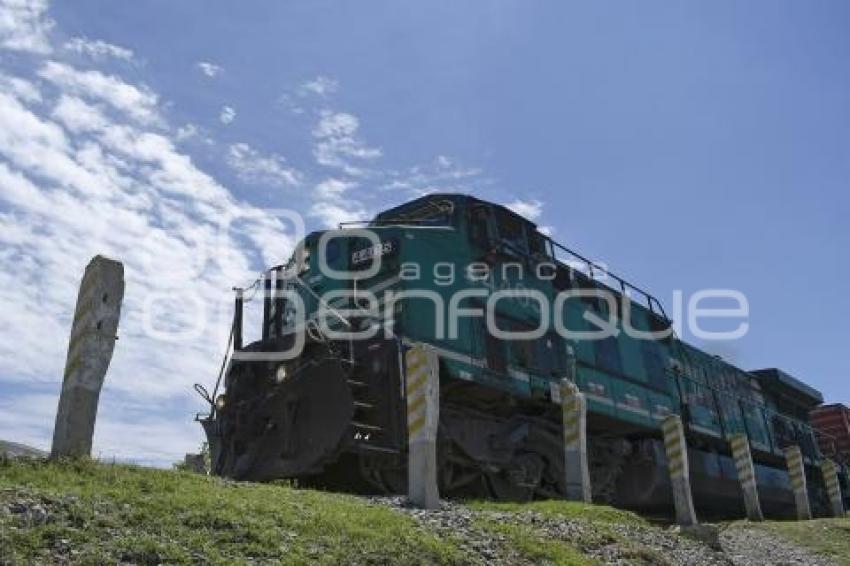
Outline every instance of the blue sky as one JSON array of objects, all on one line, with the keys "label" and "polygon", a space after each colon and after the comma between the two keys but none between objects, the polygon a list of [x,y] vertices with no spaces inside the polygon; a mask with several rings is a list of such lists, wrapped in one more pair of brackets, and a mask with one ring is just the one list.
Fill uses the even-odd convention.
[{"label": "blue sky", "polygon": [[[829,400],[849,402],[845,320],[850,313],[847,293],[850,197],[850,6],[845,2],[396,2],[141,2],[2,0],[0,9],[0,242],[2,325],[0,336],[0,435],[47,447],[77,282],[90,255],[104,251],[128,264],[127,299],[120,340],[103,398],[95,449],[101,455],[163,463],[177,458],[201,440],[190,413],[200,409],[190,384],[211,381],[220,355],[229,288],[264,265],[285,257],[292,243],[291,229],[262,211],[269,206],[300,210],[314,229],[342,219],[364,218],[386,206],[433,189],[467,192],[517,207],[553,230],[556,238],[610,266],[670,304],[674,289],[730,288],[745,292],[750,304],[749,332],[742,340],[706,345],[744,368],[778,366],[821,389]],[[183,343],[164,343],[143,333],[145,298],[172,291],[171,316],[160,302],[155,327],[185,330],[199,308],[207,317],[202,332]],[[224,207],[243,217],[223,254],[187,271]]]}]

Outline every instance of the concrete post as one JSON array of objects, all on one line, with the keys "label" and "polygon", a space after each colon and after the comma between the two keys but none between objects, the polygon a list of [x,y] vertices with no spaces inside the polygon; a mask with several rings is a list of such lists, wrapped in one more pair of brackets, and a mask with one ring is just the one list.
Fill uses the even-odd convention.
[{"label": "concrete post", "polygon": [[784,452],[789,473],[790,481],[794,495],[797,516],[798,520],[807,520],[812,518],[811,510],[808,497],[807,486],[803,458],[799,446],[790,446],[785,448]]},{"label": "concrete post", "polygon": [[669,473],[672,487],[677,523],[682,526],[692,526],[698,523],[693,503],[692,494],[689,478],[689,470],[686,441],[681,418],[677,415],[670,415],[662,421],[662,428]]},{"label": "concrete post", "polygon": [[77,300],[74,321],[70,337],[62,388],[59,400],[52,445],[51,457],[77,457],[90,455],[100,391],[114,350],[124,290],[123,263],[97,255],[91,260],[85,270]]},{"label": "concrete post", "polygon": [[203,453],[199,454],[186,453],[184,459],[184,468],[188,471],[203,474],[207,474],[206,461]]},{"label": "concrete post", "polygon": [[408,498],[414,505],[428,509],[438,508],[440,503],[437,481],[437,471],[436,445],[439,416],[439,362],[436,352],[418,343],[405,353],[405,387],[407,411],[408,441]]},{"label": "concrete post", "polygon": [[751,455],[747,434],[737,433],[730,436],[730,442],[732,453],[735,463],[738,479],[741,485],[747,517],[751,521],[764,521],[758,494],[754,467]]},{"label": "concrete post", "polygon": [[829,500],[832,516],[837,517],[844,517],[845,513],[840,486],[838,479],[838,472],[837,467],[833,461],[824,458],[821,464],[821,469]]},{"label": "concrete post", "polygon": [[568,500],[590,503],[592,499],[587,453],[586,417],[587,411],[586,398],[570,380],[565,379],[560,382],[560,394],[562,409],[563,433],[565,456],[565,469],[566,495]]}]

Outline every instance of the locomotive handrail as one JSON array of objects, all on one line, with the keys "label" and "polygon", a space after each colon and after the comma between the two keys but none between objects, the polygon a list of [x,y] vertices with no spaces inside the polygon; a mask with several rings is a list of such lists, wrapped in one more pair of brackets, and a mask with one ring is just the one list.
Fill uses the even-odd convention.
[{"label": "locomotive handrail", "polygon": [[[380,224],[389,224],[395,226],[403,226],[408,225],[419,228],[428,227],[442,228],[443,227],[451,227],[447,220],[446,226],[417,226],[416,223],[424,223],[433,222],[433,217],[417,218],[412,217],[411,214],[403,215],[393,218],[378,219],[377,217],[371,220],[363,221],[351,221],[338,223],[339,230],[348,225],[355,225],[362,224],[371,225],[378,228]],[[453,214],[455,205],[447,201],[441,201],[439,204],[435,202],[428,202],[421,208],[415,210],[427,210],[433,207],[438,214]]]},{"label": "locomotive handrail", "polygon": [[[616,280],[620,285],[621,290],[625,293],[627,289],[632,290],[643,296],[651,313],[659,315],[666,321],[670,322],[660,301],[651,294],[631,283],[602,266],[558,242],[548,236],[543,236],[553,248],[557,248],[565,252],[574,258],[584,263],[588,266],[589,274],[592,279],[595,279],[594,274],[595,269]],[[656,313],[653,304],[657,307],[659,312]],[[557,260],[553,250],[552,257]]]},{"label": "locomotive handrail", "polygon": [[[702,383],[678,371],[667,369],[667,373],[672,373],[676,380],[683,379],[702,387],[706,388],[714,394],[721,395],[734,400],[739,404],[745,403],[762,412],[763,417],[772,417],[777,416],[786,421],[800,425],[804,431],[813,435],[816,441],[815,444],[817,451],[822,456],[822,452],[817,442],[817,437],[822,437],[832,441],[834,444],[835,438],[833,436],[818,430],[807,423],[791,418],[776,410],[764,404],[748,399],[741,399],[733,393],[708,384]],[[766,429],[771,445],[776,444],[772,427],[766,422]],[[717,413],[719,420],[723,419],[722,413],[718,407],[712,410]]]},{"label": "locomotive handrail", "polygon": [[[343,230],[351,226],[364,225],[374,229],[389,228],[404,228],[427,229],[434,229],[453,230],[456,228],[450,224],[442,225],[419,225],[410,223],[417,221],[406,220],[404,224],[397,220],[391,219],[379,221],[373,220],[368,220],[350,221],[338,223],[338,229]],[[377,226],[375,222],[381,222]],[[422,222],[427,222],[423,220]]]},{"label": "locomotive handrail", "polygon": [[[662,317],[666,322],[670,322],[661,302],[653,295],[586,257],[558,242],[552,238],[544,235],[545,239],[553,248],[550,254],[554,260],[558,260],[554,252],[554,248],[559,249],[588,266],[589,276],[595,280],[594,269],[616,280],[620,285],[621,291],[625,294],[627,289],[635,292],[642,296],[650,313]],[[389,219],[380,219],[350,221],[338,223],[339,229],[345,229],[345,227],[363,225],[379,228],[391,226],[416,228],[420,229],[427,228],[454,229],[452,225],[431,226],[417,225],[431,222],[427,219],[391,218]],[[515,250],[522,255],[528,255],[519,250]]]}]

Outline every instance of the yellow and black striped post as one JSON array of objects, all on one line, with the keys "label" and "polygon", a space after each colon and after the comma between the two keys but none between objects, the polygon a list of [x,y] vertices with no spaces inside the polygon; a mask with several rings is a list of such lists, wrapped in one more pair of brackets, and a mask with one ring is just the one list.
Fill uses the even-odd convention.
[{"label": "yellow and black striped post", "polygon": [[57,411],[51,451],[51,457],[77,457],[90,455],[100,393],[115,345],[124,291],[123,263],[97,255],[93,258],[86,267],[79,291],[69,343],[63,380]]},{"label": "yellow and black striped post", "polygon": [[436,352],[422,344],[415,344],[405,354],[405,387],[407,414],[408,444],[408,498],[413,504],[423,508],[438,508],[440,503],[437,482],[436,442],[439,417],[439,362]]},{"label": "yellow and black striped post", "polygon": [[677,524],[684,526],[692,526],[698,523],[694,507],[689,477],[689,470],[686,439],[681,419],[678,415],[670,415],[662,421],[662,427],[666,457],[673,495]]},{"label": "yellow and black striped post", "polygon": [[845,513],[838,477],[838,470],[836,464],[832,461],[828,459],[824,459],[821,464],[821,469],[829,500],[832,514],[835,517],[844,517]]},{"label": "yellow and black striped post", "polygon": [[752,459],[747,435],[742,433],[736,433],[731,435],[729,439],[738,479],[741,485],[747,517],[750,521],[763,521],[764,519],[760,504],[757,488],[754,465]]},{"label": "yellow and black striped post", "polygon": [[800,448],[797,445],[784,448],[784,452],[788,469],[790,482],[794,496],[797,516],[798,520],[807,520],[812,518],[811,508],[809,503],[804,464]]},{"label": "yellow and black striped post", "polygon": [[567,499],[575,501],[591,502],[591,486],[588,466],[587,453],[586,419],[587,409],[586,399],[576,386],[567,379],[563,379],[560,384],[560,395],[562,408],[565,457],[565,478]]}]

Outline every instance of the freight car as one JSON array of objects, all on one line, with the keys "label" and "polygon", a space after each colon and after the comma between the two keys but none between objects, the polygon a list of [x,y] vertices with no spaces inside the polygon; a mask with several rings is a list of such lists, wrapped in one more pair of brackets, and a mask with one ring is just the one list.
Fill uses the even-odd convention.
[{"label": "freight car", "polygon": [[819,433],[819,443],[821,451],[825,456],[841,464],[844,472],[838,476],[845,502],[845,508],[850,507],[850,467],[850,408],[840,403],[834,403],[818,406],[810,411],[810,420],[812,425]]},{"label": "freight car", "polygon": [[833,403],[819,406],[811,410],[810,415],[811,424],[820,434],[819,440],[822,453],[844,464],[850,463],[850,408],[840,403]]},{"label": "freight car", "polygon": [[[729,434],[743,432],[749,436],[763,508],[767,513],[789,514],[794,506],[781,450],[792,443],[802,447],[813,501],[823,501],[816,466],[822,457],[815,432],[807,423],[806,412],[823,401],[819,392],[776,370],[747,372],[678,339],[660,302],[649,293],[551,239],[532,222],[499,205],[465,195],[432,194],[380,213],[366,224],[306,235],[287,264],[268,269],[251,290],[237,290],[232,334],[233,354],[222,367],[223,385],[204,395],[211,404],[210,414],[201,419],[211,447],[213,472],[238,479],[265,480],[296,478],[303,483],[336,488],[404,492],[406,477],[406,427],[403,392],[403,351],[410,342],[428,343],[440,356],[440,417],[438,437],[439,484],[442,493],[516,500],[564,496],[560,409],[552,398],[561,378],[570,378],[588,399],[588,444],[594,500],[648,510],[669,507],[671,498],[659,423],[669,413],[681,414],[686,427],[695,500],[702,510],[732,512],[742,504],[728,445]],[[243,346],[243,311],[251,293],[263,300],[262,337]],[[523,339],[508,339],[505,332],[524,332]]]}]

